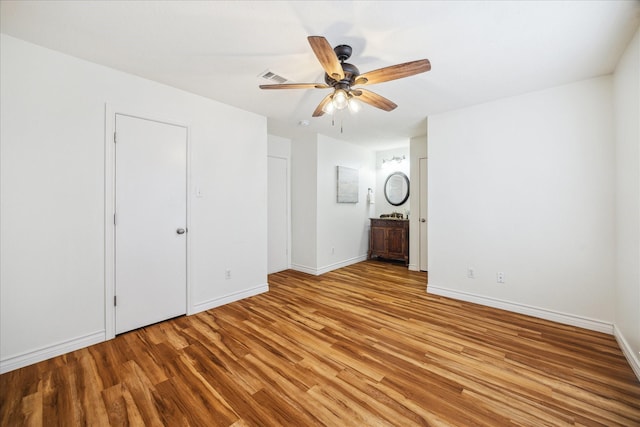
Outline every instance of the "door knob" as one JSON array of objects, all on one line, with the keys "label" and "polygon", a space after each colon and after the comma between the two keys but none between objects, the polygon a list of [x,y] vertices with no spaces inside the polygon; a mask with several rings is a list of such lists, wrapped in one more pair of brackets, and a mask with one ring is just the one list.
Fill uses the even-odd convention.
[{"label": "door knob", "polygon": [[420,221],[421,222],[426,222],[426,219],[425,218],[421,218]]},{"label": "door knob", "polygon": [[176,230],[177,234],[181,234],[180,235],[185,233],[186,231],[186,230],[182,228],[179,228]]}]

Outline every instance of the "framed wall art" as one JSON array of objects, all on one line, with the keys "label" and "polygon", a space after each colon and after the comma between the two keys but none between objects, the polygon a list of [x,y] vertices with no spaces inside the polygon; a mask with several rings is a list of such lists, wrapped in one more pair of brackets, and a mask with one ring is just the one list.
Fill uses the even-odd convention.
[{"label": "framed wall art", "polygon": [[337,166],[337,203],[358,203],[359,181],[359,170],[342,166]]}]

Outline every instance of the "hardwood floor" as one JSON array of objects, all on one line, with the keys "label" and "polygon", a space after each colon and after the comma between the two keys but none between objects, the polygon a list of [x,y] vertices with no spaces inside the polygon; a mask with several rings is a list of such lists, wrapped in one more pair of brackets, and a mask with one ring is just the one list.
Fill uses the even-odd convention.
[{"label": "hardwood floor", "polygon": [[426,273],[409,272],[404,266],[367,261],[316,277],[292,271],[270,275],[270,292],[195,315],[175,319],[121,335],[113,340],[0,375],[0,425],[177,426],[409,426],[483,426],[640,425],[640,385],[612,336],[425,294]]}]

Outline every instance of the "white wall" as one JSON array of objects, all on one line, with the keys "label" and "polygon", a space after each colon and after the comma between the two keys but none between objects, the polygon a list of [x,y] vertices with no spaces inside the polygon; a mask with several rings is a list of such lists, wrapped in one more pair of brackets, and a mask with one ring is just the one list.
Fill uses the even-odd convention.
[{"label": "white wall", "polygon": [[[373,212],[373,205],[369,205],[366,200],[367,189],[373,186],[375,178],[374,164],[375,160],[375,153],[363,147],[341,141],[322,135],[318,135],[318,157],[317,180],[318,195],[317,208],[317,272],[321,273],[366,259],[368,249],[370,217]],[[359,170],[359,192],[358,203],[337,203],[337,166],[343,166]]]},{"label": "white wall", "polygon": [[616,140],[616,225],[617,261],[616,266],[617,280],[615,304],[615,315],[616,335],[627,357],[632,363],[636,374],[640,379],[640,158],[640,31],[638,31],[618,64],[614,77],[614,105]]},{"label": "white wall", "polygon": [[[409,142],[407,140],[407,146],[386,150],[376,152],[376,171],[375,194],[375,216],[378,217],[382,214],[386,214],[394,212],[399,212],[403,214],[409,211],[412,192],[411,183],[411,178],[410,181],[410,195],[406,202],[398,206],[391,205],[386,199],[384,193],[384,185],[386,180],[391,173],[398,172],[403,172],[410,179],[410,163]],[[391,162],[383,162],[384,159],[390,159],[394,157],[404,157],[406,158],[401,163]]]},{"label": "white wall", "polygon": [[[615,281],[614,258],[614,157],[611,77],[602,77],[479,105],[430,117],[428,133],[429,181],[429,292],[475,301],[608,332],[614,319],[614,299],[612,289]],[[505,272],[505,284],[496,283],[496,272]],[[466,278],[468,266],[475,268],[475,279]]]},{"label": "white wall", "polygon": [[291,155],[291,139],[281,137],[274,135],[269,134],[267,137],[267,152],[268,156],[271,156],[289,159]]},{"label": "white wall", "polygon": [[[39,47],[2,35],[0,42],[1,109],[0,128],[1,153],[0,370],[5,371],[102,340],[105,336],[105,157],[105,103],[186,124],[190,130],[191,170],[190,276],[192,311],[208,308],[266,290],[266,119],[204,98]],[[193,198],[195,185],[200,187],[203,198]],[[232,269],[232,279],[224,280],[224,269]]]},{"label": "white wall", "polygon": [[[292,185],[292,268],[301,271],[316,275],[366,259],[368,248],[368,224],[375,205],[369,205],[366,200],[367,188],[372,187],[375,181],[375,152],[362,147],[322,135],[309,135],[292,141],[291,173]],[[359,169],[359,202],[355,204],[337,203],[337,165]]]}]

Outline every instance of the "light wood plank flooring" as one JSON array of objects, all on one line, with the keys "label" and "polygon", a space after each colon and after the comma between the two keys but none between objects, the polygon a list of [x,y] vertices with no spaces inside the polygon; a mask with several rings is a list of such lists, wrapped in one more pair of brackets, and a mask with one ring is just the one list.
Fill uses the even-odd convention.
[{"label": "light wood plank flooring", "polygon": [[369,260],[317,277],[291,271],[270,275],[268,293],[188,317],[182,317],[124,334],[113,340],[0,375],[0,425],[177,426],[476,426],[559,426],[566,425],[605,426],[640,426],[640,385],[612,336],[425,294],[426,273],[409,272],[404,266]]}]

